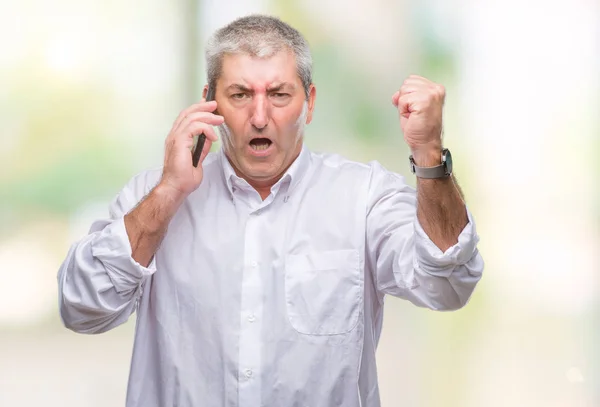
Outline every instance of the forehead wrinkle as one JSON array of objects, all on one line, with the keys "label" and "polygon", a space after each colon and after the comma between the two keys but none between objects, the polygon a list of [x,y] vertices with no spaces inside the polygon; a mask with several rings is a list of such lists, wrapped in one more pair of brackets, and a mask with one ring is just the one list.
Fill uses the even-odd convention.
[{"label": "forehead wrinkle", "polygon": [[226,87],[226,89],[238,89],[246,91],[251,91],[253,92],[265,90],[267,92],[272,92],[284,89],[294,90],[298,87],[294,84],[286,81],[282,81],[278,79],[271,81],[261,81],[261,83],[252,83],[252,81],[242,78],[243,83],[234,83]]},{"label": "forehead wrinkle", "polygon": [[[222,78],[227,80],[230,83],[240,83],[249,88],[260,90],[278,85],[284,82],[290,85],[291,89],[296,89],[296,77],[295,56],[289,52],[283,53],[279,52],[266,58],[262,58],[242,53],[224,55]],[[269,60],[273,60],[274,65],[267,64]],[[225,69],[227,64],[231,69]],[[290,66],[289,62],[293,62]],[[293,79],[290,75],[294,75]]]}]

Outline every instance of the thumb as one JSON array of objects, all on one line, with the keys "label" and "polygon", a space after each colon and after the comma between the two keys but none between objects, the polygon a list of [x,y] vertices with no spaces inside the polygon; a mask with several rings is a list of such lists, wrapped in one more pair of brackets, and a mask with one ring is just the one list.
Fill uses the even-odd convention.
[{"label": "thumb", "polygon": [[412,112],[413,110],[412,108],[413,98],[411,94],[406,94],[404,95],[398,99],[398,106],[397,104],[399,114],[401,118],[408,118]]},{"label": "thumb", "polygon": [[392,97],[392,103],[396,108],[398,105],[398,100],[400,96],[400,91],[396,91]]}]

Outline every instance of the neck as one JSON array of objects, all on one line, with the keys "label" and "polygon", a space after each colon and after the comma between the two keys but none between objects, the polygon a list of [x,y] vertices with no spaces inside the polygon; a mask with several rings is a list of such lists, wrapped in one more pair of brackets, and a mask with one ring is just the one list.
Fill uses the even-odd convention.
[{"label": "neck", "polygon": [[269,196],[271,192],[271,188],[282,178],[285,173],[293,163],[298,157],[302,149],[301,144],[300,147],[295,153],[293,158],[287,166],[278,174],[275,177],[267,179],[260,179],[252,178],[243,173],[237,168],[229,157],[227,153],[225,154],[236,175],[244,180],[258,192],[262,200],[264,200]]},{"label": "neck", "polygon": [[267,180],[263,180],[251,178],[240,172],[237,168],[233,167],[237,175],[247,181],[249,185],[255,189],[260,195],[262,200],[264,200],[269,196],[271,192],[271,188],[281,179],[287,168],[280,174],[273,178]]}]

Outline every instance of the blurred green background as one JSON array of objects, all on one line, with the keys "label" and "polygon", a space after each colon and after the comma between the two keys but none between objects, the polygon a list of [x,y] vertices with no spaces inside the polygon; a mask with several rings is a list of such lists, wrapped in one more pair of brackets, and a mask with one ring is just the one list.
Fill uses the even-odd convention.
[{"label": "blurred green background", "polygon": [[211,32],[239,16],[258,11],[280,16],[304,33],[313,48],[317,101],[314,121],[307,129],[306,142],[313,150],[335,152],[359,161],[377,160],[415,182],[408,170],[406,149],[390,97],[410,73],[422,75],[446,86],[445,143],[453,152],[457,175],[477,224],[487,271],[467,308],[455,313],[434,313],[393,298],[387,298],[383,333],[378,351],[379,375],[383,406],[505,407],[600,407],[600,289],[600,161],[596,158],[600,147],[600,4],[587,0],[553,1],[432,0],[413,2],[403,0],[339,1],[331,0],[171,1],[26,0],[0,3],[0,406],[94,406],[123,405],[133,337],[133,321],[106,334],[94,336],[77,335],[62,328],[58,315],[56,273],[70,245],[85,234],[93,219],[106,215],[108,203],[134,173],[162,164],[163,141],[179,111],[199,99],[204,80],[203,43]]}]

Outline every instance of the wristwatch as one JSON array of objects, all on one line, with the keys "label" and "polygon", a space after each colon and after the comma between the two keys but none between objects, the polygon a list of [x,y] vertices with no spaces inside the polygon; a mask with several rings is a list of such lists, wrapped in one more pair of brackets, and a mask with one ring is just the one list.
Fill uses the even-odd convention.
[{"label": "wristwatch", "polygon": [[450,151],[447,149],[443,149],[441,155],[441,164],[433,167],[420,167],[416,166],[415,162],[411,154],[409,158],[411,172],[420,178],[432,179],[443,178],[449,177],[452,173],[452,159]]}]

